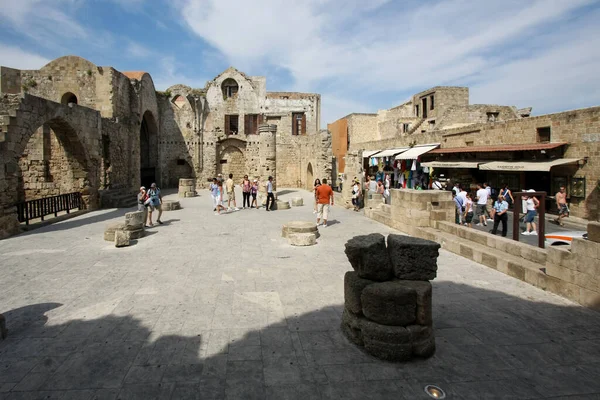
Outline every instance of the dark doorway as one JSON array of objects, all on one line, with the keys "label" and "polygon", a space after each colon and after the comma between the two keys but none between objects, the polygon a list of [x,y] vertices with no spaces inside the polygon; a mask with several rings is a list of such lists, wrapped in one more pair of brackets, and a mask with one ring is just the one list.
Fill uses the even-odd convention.
[{"label": "dark doorway", "polygon": [[156,182],[156,176],[157,148],[157,130],[154,118],[151,112],[147,111],[143,117],[140,130],[140,180],[142,185],[147,187]]},{"label": "dark doorway", "polygon": [[422,113],[423,113],[422,117],[423,119],[427,118],[428,113],[427,104],[427,98],[423,98],[422,101]]},{"label": "dark doorway", "polygon": [[64,94],[61,99],[61,104],[67,105],[71,103],[74,104],[78,104],[78,101],[76,95],[70,92],[68,92]]}]

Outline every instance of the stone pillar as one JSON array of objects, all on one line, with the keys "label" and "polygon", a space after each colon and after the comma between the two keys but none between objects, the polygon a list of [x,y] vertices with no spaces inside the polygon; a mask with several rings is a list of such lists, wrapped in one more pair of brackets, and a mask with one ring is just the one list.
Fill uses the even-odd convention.
[{"label": "stone pillar", "polygon": [[360,183],[362,189],[364,186],[364,173],[362,163],[362,151],[346,153],[344,179],[342,190],[342,197],[346,206],[352,206],[352,181],[354,177],[357,177]]},{"label": "stone pillar", "polygon": [[435,340],[432,328],[432,286],[429,281],[436,277],[438,252],[440,245],[434,242],[409,236],[389,235],[387,239],[382,235],[376,233],[371,235],[357,236],[347,242],[345,252],[354,271],[347,272],[344,279],[344,290],[345,304],[341,327],[343,334],[352,342],[365,348],[366,352],[376,357],[391,361],[405,361],[415,357],[429,357],[435,353]]},{"label": "stone pillar", "polygon": [[260,138],[259,143],[259,160],[258,177],[261,184],[260,191],[266,191],[265,185],[269,176],[273,176],[273,189],[275,192],[277,179],[276,174],[276,143],[277,125],[261,124],[258,128]]}]

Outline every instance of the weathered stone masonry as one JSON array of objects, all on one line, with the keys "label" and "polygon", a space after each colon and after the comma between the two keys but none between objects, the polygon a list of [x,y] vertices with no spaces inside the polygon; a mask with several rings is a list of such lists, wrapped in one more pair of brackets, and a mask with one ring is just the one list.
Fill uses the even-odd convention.
[{"label": "weathered stone masonry", "polygon": [[14,220],[16,202],[77,191],[81,192],[88,207],[132,205],[139,186],[155,182],[162,187],[176,187],[180,178],[194,179],[198,189],[205,187],[208,180],[220,173],[233,173],[235,181],[240,181],[245,173],[264,182],[272,174],[279,186],[309,187],[315,177],[327,177],[331,172],[331,140],[326,132],[320,132],[320,94],[266,92],[266,78],[248,76],[230,67],[200,90],[177,84],[162,92],[156,92],[151,76],[143,71],[120,72],[111,67],[101,67],[79,57],[67,56],[55,60],[38,70],[20,70],[0,66],[0,151],[2,166],[0,180],[0,238],[15,233],[18,227]]}]

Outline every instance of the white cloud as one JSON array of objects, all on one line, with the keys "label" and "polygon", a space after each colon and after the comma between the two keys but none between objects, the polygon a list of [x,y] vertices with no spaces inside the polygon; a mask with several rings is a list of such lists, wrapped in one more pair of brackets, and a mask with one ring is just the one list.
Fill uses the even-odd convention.
[{"label": "white cloud", "polygon": [[164,90],[176,84],[181,84],[189,86],[193,88],[204,88],[204,87],[208,79],[200,78],[193,78],[186,75],[179,71],[177,67],[178,63],[176,58],[172,56],[167,56],[160,59],[158,71],[152,74],[155,87],[158,90]]},{"label": "white cloud", "polygon": [[47,64],[50,60],[40,55],[24,51],[18,48],[10,46],[0,43],[0,59],[3,66],[19,69],[38,69]]},{"label": "white cloud", "polygon": [[[529,48],[530,42],[545,29],[554,29],[568,21],[574,11],[591,4],[595,0],[534,0],[526,2],[519,0],[491,0],[483,2],[472,0],[447,0],[424,4],[379,1],[375,3],[356,0],[307,0],[299,2],[283,2],[276,0],[257,0],[250,2],[242,0],[181,0],[174,3],[190,29],[224,54],[232,64],[243,70],[264,70],[266,65],[287,69],[295,81],[289,85],[299,90],[326,91],[331,87],[346,88],[345,93],[335,93],[339,97],[360,99],[362,91],[371,94],[397,91],[401,96],[435,85],[463,83],[493,71],[499,81],[510,79],[510,74],[517,73],[523,66],[537,57],[543,59],[561,56],[552,50],[578,33],[569,32],[558,38],[540,43],[538,48]],[[552,75],[539,74],[525,84],[536,93],[543,93],[550,85],[545,84],[565,77],[558,68],[552,68]],[[593,76],[592,67],[600,68],[597,58],[588,56],[586,69],[577,68],[578,75]],[[598,54],[588,41],[579,47],[580,52]],[[504,89],[498,86],[487,86],[480,84],[474,92]],[[600,29],[595,22],[590,34],[599,37]],[[324,116],[335,113],[327,111],[330,105],[323,99]],[[545,102],[548,92],[531,100]],[[521,60],[504,59],[509,53],[512,57],[519,55]],[[576,79],[574,74],[568,73],[566,77]],[[555,102],[557,107],[564,103]]]},{"label": "white cloud", "polygon": [[129,57],[140,58],[145,58],[153,55],[153,52],[144,46],[132,40],[127,40],[127,46],[125,52]]}]

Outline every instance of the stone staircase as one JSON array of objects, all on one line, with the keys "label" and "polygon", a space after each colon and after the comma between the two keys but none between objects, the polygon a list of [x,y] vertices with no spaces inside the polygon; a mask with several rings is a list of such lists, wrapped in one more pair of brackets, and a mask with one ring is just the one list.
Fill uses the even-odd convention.
[{"label": "stone staircase", "polygon": [[123,189],[111,189],[107,190],[99,190],[100,204],[101,208],[131,208],[137,206],[137,193],[129,190]]}]

